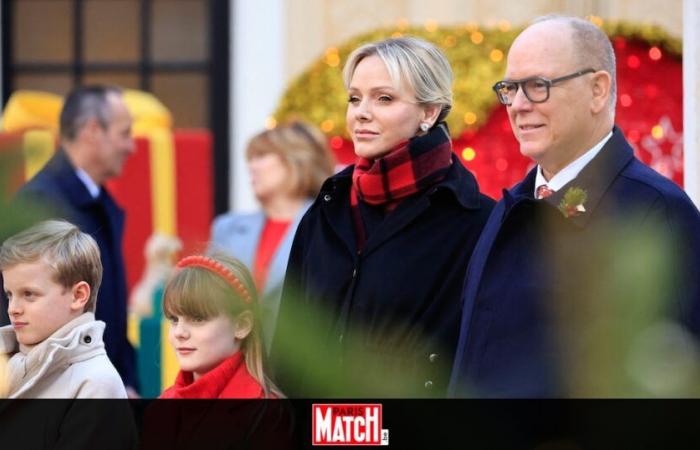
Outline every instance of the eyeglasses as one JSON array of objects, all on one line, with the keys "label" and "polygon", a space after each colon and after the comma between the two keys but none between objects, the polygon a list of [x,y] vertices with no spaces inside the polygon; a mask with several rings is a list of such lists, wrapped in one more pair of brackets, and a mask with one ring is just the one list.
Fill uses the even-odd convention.
[{"label": "eyeglasses", "polygon": [[548,100],[550,92],[550,87],[557,83],[571,79],[590,73],[596,72],[593,68],[588,68],[568,75],[553,79],[549,79],[542,77],[531,77],[518,80],[505,80],[497,82],[492,88],[496,93],[500,103],[507,106],[511,106],[519,88],[522,88],[525,95],[528,100],[533,103],[542,103]]}]

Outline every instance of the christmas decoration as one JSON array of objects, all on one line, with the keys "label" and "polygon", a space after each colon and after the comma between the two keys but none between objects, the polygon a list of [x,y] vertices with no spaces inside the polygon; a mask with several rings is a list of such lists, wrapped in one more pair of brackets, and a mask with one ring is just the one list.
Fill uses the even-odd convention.
[{"label": "christmas decoration", "polygon": [[558,207],[558,208],[565,218],[573,217],[581,214],[586,211],[584,205],[587,199],[587,192],[583,189],[576,187],[572,187],[567,190]]},{"label": "christmas decoration", "polygon": [[[431,41],[443,50],[451,63],[455,74],[453,108],[447,120],[452,135],[454,150],[461,160],[477,177],[482,191],[499,199],[503,188],[512,187],[532,166],[532,162],[520,154],[518,145],[512,134],[505,107],[500,105],[491,87],[505,72],[507,50],[523,27],[514,28],[506,20],[491,28],[484,28],[474,23],[451,27],[439,27],[433,21],[422,27],[407,25],[406,21],[400,21],[397,27],[377,30],[359,36],[338,47],[330,48],[289,86],[268,126],[296,118],[302,118],[318,125],[329,137],[331,146],[342,164],[354,162],[353,147],[346,130],[345,117],[347,98],[341,75],[342,65],[351,51],[364,43],[394,36],[412,35]],[[682,43],[656,26],[621,22],[610,22],[591,16],[590,20],[602,28],[611,38],[617,57],[618,100],[616,120],[640,159],[676,182],[682,185]]]}]

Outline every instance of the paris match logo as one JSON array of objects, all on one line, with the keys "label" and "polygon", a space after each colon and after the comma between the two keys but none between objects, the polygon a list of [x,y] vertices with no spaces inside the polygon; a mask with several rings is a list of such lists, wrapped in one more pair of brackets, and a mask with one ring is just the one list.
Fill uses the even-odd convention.
[{"label": "paris match logo", "polygon": [[389,431],[382,429],[382,404],[312,404],[312,445],[322,445],[329,446],[338,445],[387,446],[389,442]]}]

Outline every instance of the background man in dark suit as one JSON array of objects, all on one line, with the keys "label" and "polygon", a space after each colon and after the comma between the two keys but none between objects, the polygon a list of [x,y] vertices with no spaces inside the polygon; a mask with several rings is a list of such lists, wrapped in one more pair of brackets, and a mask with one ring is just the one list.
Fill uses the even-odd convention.
[{"label": "background man in dark suit", "polygon": [[118,88],[101,86],[88,86],[75,89],[67,96],[60,117],[61,146],[49,162],[18,193],[18,201],[36,202],[50,210],[50,216],[64,218],[94,237],[99,245],[104,272],[97,300],[96,318],[106,323],[104,338],[107,354],[121,375],[130,395],[136,394],[137,383],[134,352],[126,337],[127,290],[122,251],[124,213],[114,201],[103,185],[107,180],[120,174],[126,160],[135,148],[131,132],[132,118]]},{"label": "background man in dark suit", "polygon": [[[653,395],[681,395],[693,393],[693,334],[697,334],[700,322],[700,214],[685,193],[676,185],[636,159],[621,130],[614,126],[616,95],[615,55],[609,40],[595,25],[575,17],[545,16],[518,35],[509,52],[505,79],[493,86],[501,102],[507,107],[511,125],[522,152],[538,164],[522,181],[507,192],[494,209],[473,254],[464,286],[461,330],[450,386],[450,394],[507,397]],[[659,378],[658,367],[666,367],[664,376]]]}]

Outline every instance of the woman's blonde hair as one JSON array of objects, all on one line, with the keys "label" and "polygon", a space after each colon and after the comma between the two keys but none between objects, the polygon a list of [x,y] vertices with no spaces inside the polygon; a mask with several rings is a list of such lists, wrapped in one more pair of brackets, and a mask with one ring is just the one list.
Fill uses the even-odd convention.
[{"label": "woman's blonde hair", "polygon": [[400,87],[403,81],[413,89],[417,103],[425,105],[440,105],[440,113],[437,118],[437,122],[444,120],[450,112],[452,105],[452,92],[453,74],[451,66],[442,51],[427,41],[413,37],[402,37],[378,41],[366,44],[356,49],[349,55],[343,70],[344,88],[349,89],[352,77],[359,63],[366,57],[377,55],[383,61],[396,88]]},{"label": "woman's blonde hair", "polygon": [[250,295],[250,303],[246,302],[241,296],[223,277],[208,269],[196,266],[187,266],[176,271],[166,285],[163,296],[163,311],[166,317],[176,316],[195,317],[208,320],[223,314],[233,322],[243,313],[248,312],[252,317],[252,327],[250,332],[241,342],[241,348],[248,371],[261,385],[267,398],[273,395],[279,398],[284,395],[264,373],[264,350],[262,340],[259,301],[253,280],[249,271],[243,263],[236,259],[218,253],[207,257],[221,264],[237,278]]},{"label": "woman's blonde hair", "polygon": [[325,135],[316,127],[301,121],[293,121],[259,133],[250,140],[246,152],[246,157],[249,161],[252,157],[268,153],[274,153],[280,156],[290,170],[294,184],[293,193],[304,198],[315,198],[318,193],[323,182],[333,174],[335,161]]}]

